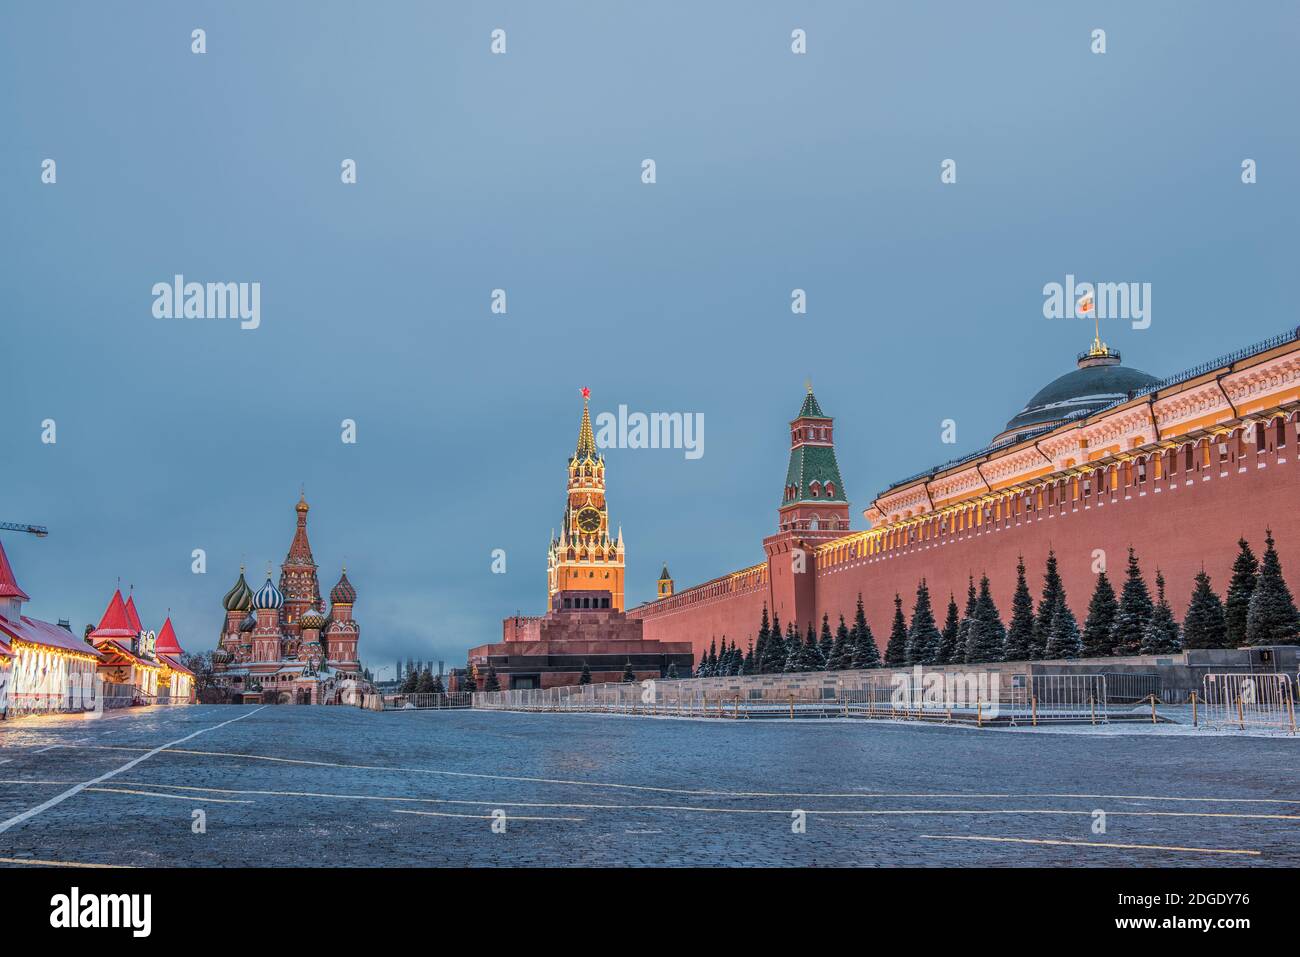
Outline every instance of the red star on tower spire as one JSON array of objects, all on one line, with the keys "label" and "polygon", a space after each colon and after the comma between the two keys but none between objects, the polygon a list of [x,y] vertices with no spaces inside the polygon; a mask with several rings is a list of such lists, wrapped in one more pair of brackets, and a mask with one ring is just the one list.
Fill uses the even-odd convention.
[{"label": "red star on tower spire", "polygon": [[588,400],[590,395],[590,389],[584,386],[580,391],[584,401]]}]

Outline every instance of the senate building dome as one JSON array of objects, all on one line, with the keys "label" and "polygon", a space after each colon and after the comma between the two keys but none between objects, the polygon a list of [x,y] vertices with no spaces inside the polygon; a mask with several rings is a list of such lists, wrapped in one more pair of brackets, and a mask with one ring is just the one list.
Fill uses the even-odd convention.
[{"label": "senate building dome", "polygon": [[1120,353],[1111,349],[1097,337],[1089,350],[1078,357],[1078,368],[1057,378],[1037,392],[992,441],[994,445],[1016,439],[1023,434],[1059,424],[1068,418],[1095,412],[1114,402],[1126,399],[1133,393],[1160,381],[1147,373],[1121,365]]}]

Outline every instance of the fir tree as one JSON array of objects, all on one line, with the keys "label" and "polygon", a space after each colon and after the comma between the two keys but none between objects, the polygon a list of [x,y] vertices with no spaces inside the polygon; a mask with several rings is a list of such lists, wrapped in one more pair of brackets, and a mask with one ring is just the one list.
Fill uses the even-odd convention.
[{"label": "fir tree", "polygon": [[1044,584],[1038,608],[1033,635],[1033,646],[1029,656],[1031,660],[1040,659],[1045,655],[1048,640],[1055,611],[1057,599],[1062,592],[1062,584],[1058,569],[1057,560],[1053,550],[1049,549],[1044,575]]},{"label": "fir tree", "polygon": [[1126,578],[1122,591],[1112,635],[1113,654],[1122,656],[1138,654],[1153,611],[1153,607],[1149,592],[1141,573],[1134,549],[1129,547]]},{"label": "fir tree", "polygon": [[935,623],[927,581],[923,578],[918,586],[908,638],[908,665],[933,665],[938,654],[941,636]]},{"label": "fir tree", "polygon": [[760,664],[759,673],[764,674],[780,673],[784,671],[785,661],[785,647],[778,616],[774,614],[772,621],[772,628],[766,648]]},{"label": "fir tree", "polygon": [[895,612],[891,629],[890,637],[887,643],[884,658],[885,667],[895,668],[907,666],[908,640],[908,634],[907,625],[902,612],[902,597],[896,593],[895,600]]},{"label": "fir tree", "polygon": [[1257,581],[1258,563],[1247,541],[1242,537],[1238,542],[1239,552],[1234,562],[1232,574],[1226,595],[1225,608],[1226,637],[1227,647],[1238,648],[1247,644],[1247,622],[1250,600]]},{"label": "fir tree", "polygon": [[412,669],[407,671],[399,690],[400,694],[411,694],[416,693],[419,679],[419,675]]},{"label": "fir tree", "polygon": [[955,601],[955,597],[950,593],[950,600],[948,605],[946,621],[941,632],[940,646],[935,661],[935,665],[945,665],[953,663],[954,656],[957,652],[957,643],[959,639],[960,621],[958,608]]},{"label": "fir tree", "polygon": [[1266,530],[1266,546],[1257,581],[1249,602],[1247,621],[1247,642],[1251,645],[1292,645],[1300,643],[1300,614],[1283,576],[1279,558],[1275,548],[1271,530]]},{"label": "fir tree", "polygon": [[[426,670],[419,672],[414,692],[421,694],[433,693],[433,682],[430,670]],[[486,689],[490,691],[495,689]]]},{"label": "fir tree", "polygon": [[989,579],[985,574],[981,580],[974,616],[967,637],[966,663],[982,663],[1000,661],[1005,644],[1006,631],[991,595]]},{"label": "fir tree", "polygon": [[582,669],[578,683],[580,685],[589,685],[592,681],[592,677],[590,668],[588,662],[584,660]]},{"label": "fir tree", "polygon": [[1046,659],[1055,660],[1078,658],[1081,650],[1081,641],[1076,619],[1071,610],[1062,590],[1058,594],[1045,653]]},{"label": "fir tree", "polygon": [[804,670],[802,666],[803,658],[803,639],[792,621],[787,626],[787,630],[785,642],[785,664],[784,669],[785,673],[795,673]]},{"label": "fir tree", "polygon": [[711,639],[708,661],[707,675],[714,676],[718,674],[718,658],[716,644],[716,637]]},{"label": "fir tree", "polygon": [[812,621],[810,621],[805,636],[800,670],[805,672],[822,670],[823,663],[821,657],[817,634],[814,629]]},{"label": "fir tree", "polygon": [[764,604],[757,639],[752,648],[752,656],[750,673],[763,673],[762,664],[771,632],[771,628],[766,604]]},{"label": "fir tree", "polygon": [[1010,661],[1028,661],[1035,646],[1033,633],[1035,620],[1032,598],[1027,584],[1023,557],[1019,557],[1017,568],[1017,583],[1013,599],[1012,617],[1007,636],[1004,659]]},{"label": "fir tree", "polygon": [[975,623],[978,607],[978,599],[973,577],[971,575],[968,579],[968,593],[963,615],[960,621],[957,641],[953,652],[949,658],[948,664],[959,664],[966,663],[971,629]]},{"label": "fir tree", "polygon": [[1082,638],[1082,657],[1105,657],[1113,654],[1114,624],[1120,607],[1113,588],[1103,569],[1098,575],[1094,592],[1090,600]]},{"label": "fir tree", "polygon": [[477,682],[472,668],[466,670],[461,689],[462,692],[473,693],[477,693]]},{"label": "fir tree", "polygon": [[433,679],[431,692],[435,694],[445,694],[445,689],[443,684],[441,674],[433,675]]},{"label": "fir tree", "polygon": [[[679,676],[675,662],[670,662],[665,675],[665,680],[678,680]],[[579,683],[590,683],[590,674],[584,662],[584,670],[586,673],[587,681]]]},{"label": "fir tree", "polygon": [[833,639],[827,613],[824,613],[818,644],[818,654],[821,670],[830,670],[829,662],[833,649]]},{"label": "fir tree", "polygon": [[1195,577],[1195,586],[1184,620],[1184,647],[1188,649],[1211,649],[1228,647],[1225,615],[1222,601],[1213,590],[1209,576],[1202,569]]},{"label": "fir tree", "polygon": [[850,633],[853,650],[851,665],[853,669],[873,669],[881,667],[881,657],[873,635],[865,616],[862,594],[858,594],[854,624]]},{"label": "fir tree", "polygon": [[621,678],[621,683],[631,683],[635,681],[635,676],[629,659],[626,660],[625,669]]},{"label": "fir tree", "polygon": [[849,630],[842,613],[839,617],[839,624],[836,630],[835,637],[826,665],[826,670],[831,671],[847,670],[852,664],[852,651],[849,641]]},{"label": "fir tree", "polygon": [[[490,664],[487,674],[484,687],[485,692],[495,692],[500,691],[500,684],[499,679],[494,667]],[[429,682],[430,687],[433,685],[431,676]],[[430,673],[425,672],[426,676]]]},{"label": "fir tree", "polygon": [[1157,599],[1145,632],[1141,648],[1143,654],[1166,654],[1178,651],[1181,646],[1178,625],[1165,596],[1165,581],[1161,572],[1157,569],[1156,579]]}]

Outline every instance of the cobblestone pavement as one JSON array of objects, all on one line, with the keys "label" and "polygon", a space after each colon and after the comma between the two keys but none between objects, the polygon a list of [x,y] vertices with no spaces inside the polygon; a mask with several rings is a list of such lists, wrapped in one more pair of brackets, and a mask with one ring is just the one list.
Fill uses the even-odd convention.
[{"label": "cobblestone pavement", "polygon": [[[139,710],[98,719],[70,718],[0,722],[0,864],[42,861],[140,865],[938,865],[1300,865],[1299,741],[1287,738],[1050,735],[857,721],[700,721],[591,715],[436,712],[373,713],[347,708],[196,706]],[[1106,811],[1105,833],[1093,833],[1096,810]],[[493,812],[504,812],[505,833],[493,833]],[[806,832],[795,834],[796,810],[806,811]],[[198,811],[206,817],[206,833],[194,833]]]}]

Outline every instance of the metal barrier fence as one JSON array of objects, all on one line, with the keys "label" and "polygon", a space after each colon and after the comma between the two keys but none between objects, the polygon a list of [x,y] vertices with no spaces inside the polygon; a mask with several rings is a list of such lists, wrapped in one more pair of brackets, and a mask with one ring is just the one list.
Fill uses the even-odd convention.
[{"label": "metal barrier fence", "polygon": [[469,692],[439,693],[420,693],[389,695],[382,695],[382,710],[424,710],[467,709],[471,707],[473,695]]},{"label": "metal barrier fence", "polygon": [[1203,697],[1196,720],[1208,727],[1247,729],[1276,729],[1296,733],[1295,706],[1291,681],[1289,675],[1278,673],[1209,673],[1203,678]]},{"label": "metal barrier fence", "polygon": [[617,713],[631,715],[723,718],[812,717],[847,717],[1027,725],[1057,721],[1106,723],[1111,715],[1107,695],[1107,675],[1060,675],[1032,676],[1032,681],[1004,683],[998,673],[929,671],[858,676],[851,687],[827,684],[819,688],[775,688],[756,685],[719,690],[704,685],[701,679],[669,680],[582,685],[473,694],[474,709],[540,712]]},{"label": "metal barrier fence", "polygon": [[1163,700],[1163,685],[1159,674],[1151,673],[1121,673],[1105,673],[1107,701],[1112,705],[1129,704],[1137,704],[1149,701],[1153,694],[1158,701]]}]

